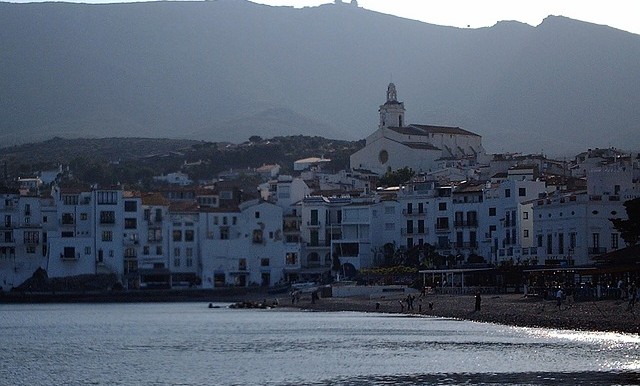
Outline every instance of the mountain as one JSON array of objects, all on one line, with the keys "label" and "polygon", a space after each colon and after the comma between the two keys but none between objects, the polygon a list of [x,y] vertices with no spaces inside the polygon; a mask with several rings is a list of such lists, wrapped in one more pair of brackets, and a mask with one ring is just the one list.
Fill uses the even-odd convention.
[{"label": "mountain", "polygon": [[64,3],[0,4],[0,144],[7,145],[57,137],[163,137],[242,142],[252,135],[267,137],[297,134],[352,140],[362,139],[377,128],[377,107],[384,102],[387,83],[394,80],[400,100],[405,101],[407,123],[459,126],[483,136],[483,143],[489,152],[514,151],[572,154],[590,147],[640,148],[640,36],[615,29],[550,15],[537,28],[517,22],[501,22],[490,28],[470,29],[437,26],[370,11],[345,3],[298,9],[260,5],[241,0],[220,0],[200,2],[165,2],[92,5]]}]

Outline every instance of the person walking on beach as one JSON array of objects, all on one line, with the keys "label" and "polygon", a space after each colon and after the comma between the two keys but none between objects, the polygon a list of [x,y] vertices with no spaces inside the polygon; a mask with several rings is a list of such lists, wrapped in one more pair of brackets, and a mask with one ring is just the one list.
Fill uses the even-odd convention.
[{"label": "person walking on beach", "polygon": [[481,309],[481,298],[480,291],[476,291],[475,300],[475,311],[480,311]]},{"label": "person walking on beach", "polygon": [[556,293],[556,302],[558,310],[562,309],[561,308],[563,293],[562,289],[560,288],[558,288],[558,290]]},{"label": "person walking on beach", "polygon": [[404,302],[401,300],[399,300],[399,302],[401,309],[401,313],[405,312],[404,311]]},{"label": "person walking on beach", "polygon": [[637,288],[635,283],[634,281],[629,288],[629,295],[628,293],[629,300],[628,304],[627,311],[633,311],[634,306],[637,299]]}]

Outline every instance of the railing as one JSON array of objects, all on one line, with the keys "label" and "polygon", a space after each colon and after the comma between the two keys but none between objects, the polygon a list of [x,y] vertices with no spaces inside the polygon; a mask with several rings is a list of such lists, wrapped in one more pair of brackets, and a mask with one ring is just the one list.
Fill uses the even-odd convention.
[{"label": "railing", "polygon": [[454,227],[476,227],[478,226],[478,222],[477,220],[467,221],[464,220],[454,221]]},{"label": "railing", "polygon": [[422,210],[423,211],[417,210],[412,210],[410,211],[406,209],[403,209],[402,212],[403,215],[407,216],[411,216],[422,217],[427,215],[426,211]]},{"label": "railing", "polygon": [[319,227],[321,226],[321,222],[317,221],[308,221],[307,224],[308,227]]},{"label": "railing", "polygon": [[65,255],[64,253],[60,253],[60,258],[63,260],[78,260],[80,257],[80,253],[76,253],[75,255]]},{"label": "railing", "polygon": [[464,249],[474,248],[478,248],[478,243],[476,242],[462,242],[460,243],[456,243],[452,244],[453,248]]},{"label": "railing", "polygon": [[430,234],[428,228],[421,228],[416,227],[412,228],[401,228],[401,235],[405,236],[410,235],[426,235]]},{"label": "railing", "polygon": [[436,224],[435,229],[436,233],[443,233],[451,231],[449,225],[440,225]]},{"label": "railing", "polygon": [[588,248],[588,254],[593,255],[602,254],[606,253],[606,248],[602,247],[592,247]]},{"label": "railing", "polygon": [[320,241],[316,243],[314,242],[309,242],[305,245],[308,247],[313,248],[322,248],[330,246],[331,244],[330,240],[323,241],[325,242]]}]

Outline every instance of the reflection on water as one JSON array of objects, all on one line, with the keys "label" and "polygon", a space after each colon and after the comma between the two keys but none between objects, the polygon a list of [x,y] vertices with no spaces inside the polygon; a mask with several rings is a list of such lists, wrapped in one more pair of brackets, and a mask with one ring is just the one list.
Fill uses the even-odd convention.
[{"label": "reflection on water", "polygon": [[438,318],[410,318],[387,315],[344,312],[330,313],[265,310],[208,309],[204,303],[179,303],[173,304],[39,305],[0,305],[0,330],[2,334],[2,360],[0,364],[0,378],[12,384],[46,385],[64,384],[243,385],[415,385],[544,385],[559,384],[598,385],[607,384],[638,385],[640,363],[637,358],[640,337],[633,335],[511,327]]}]

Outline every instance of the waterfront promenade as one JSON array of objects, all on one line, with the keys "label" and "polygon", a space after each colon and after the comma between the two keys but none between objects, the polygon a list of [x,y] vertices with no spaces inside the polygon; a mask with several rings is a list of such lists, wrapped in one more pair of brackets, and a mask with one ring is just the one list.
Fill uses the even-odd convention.
[{"label": "waterfront promenade", "polygon": [[[402,313],[408,315],[427,315],[527,327],[539,327],[599,331],[610,331],[640,334],[640,309],[637,305],[633,311],[627,311],[628,302],[624,300],[602,300],[571,302],[564,301],[558,309],[555,300],[543,300],[539,298],[525,297],[521,294],[482,295],[480,311],[474,311],[476,298],[472,295],[455,295],[427,294],[421,301],[417,295],[413,310],[407,310],[406,301],[403,307],[399,304],[399,298],[387,299],[371,299],[367,297],[323,298],[312,303],[309,296],[303,297],[295,304],[291,304],[290,298],[279,298],[279,305],[319,311],[354,311],[396,313]],[[433,304],[433,310],[428,308],[429,301]],[[380,303],[377,310],[376,302]]]}]

